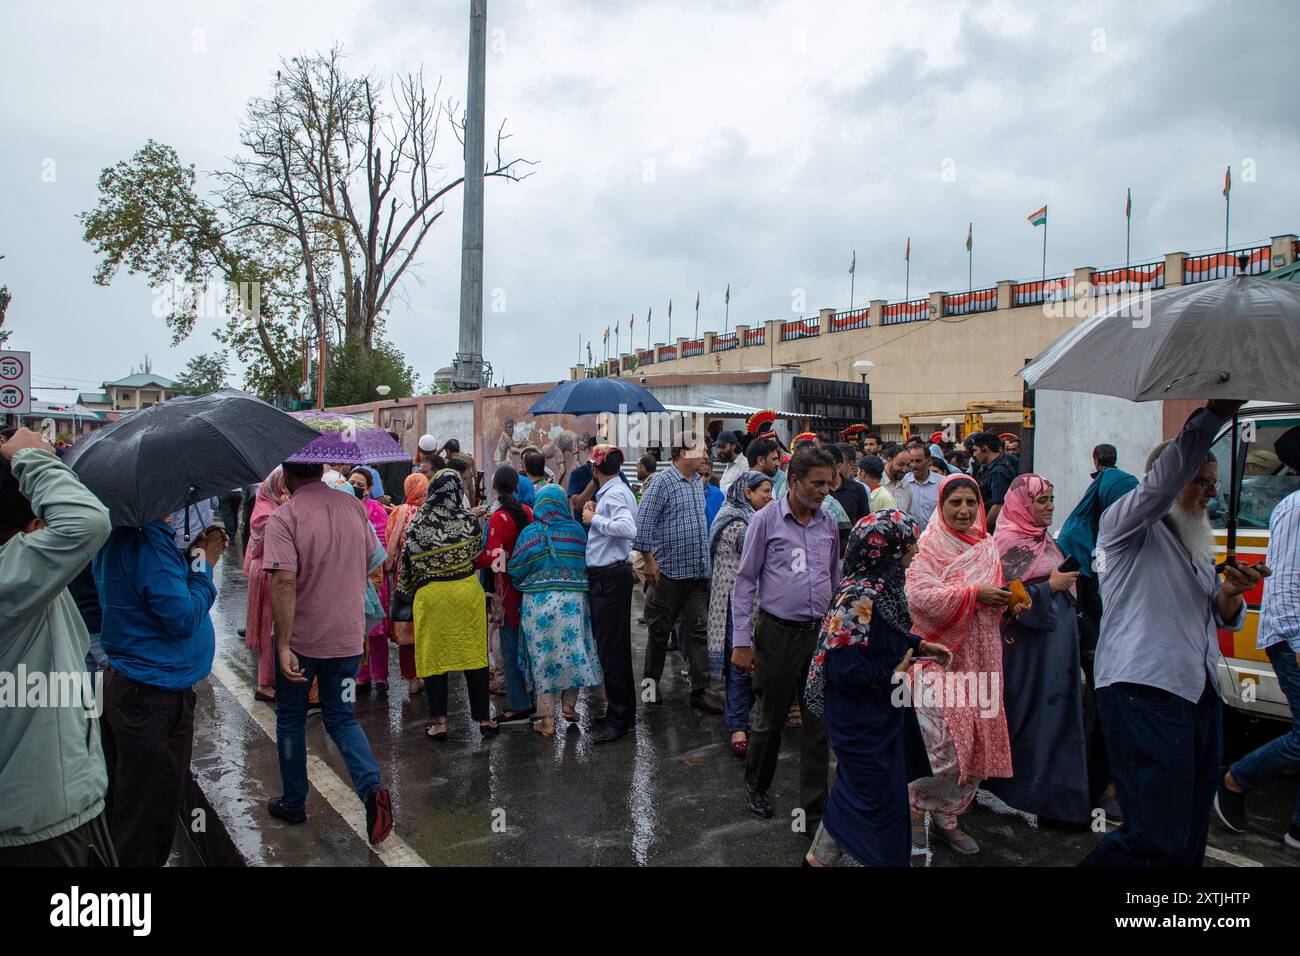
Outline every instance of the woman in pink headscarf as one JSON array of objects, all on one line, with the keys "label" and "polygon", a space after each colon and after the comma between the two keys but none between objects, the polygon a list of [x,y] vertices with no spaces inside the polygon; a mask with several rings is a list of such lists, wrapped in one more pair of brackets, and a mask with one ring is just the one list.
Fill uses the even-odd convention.
[{"label": "woman in pink headscarf", "polygon": [[258,669],[256,699],[264,701],[274,701],[277,665],[272,625],[269,578],[262,570],[262,560],[265,526],[273,511],[289,497],[281,469],[277,467],[259,486],[249,521],[250,534],[244,557],[243,569],[248,580],[245,637],[246,645],[258,654]]},{"label": "woman in pink headscarf", "polygon": [[[386,691],[388,684],[389,660],[389,632],[391,624],[387,616],[390,600],[390,590],[382,565],[370,577],[385,612],[385,617],[366,634],[365,649],[356,679],[356,687],[366,688],[373,682],[378,689]],[[388,511],[380,502],[371,497],[375,477],[366,467],[355,467],[347,477],[362,504],[381,544],[386,548],[387,536]]]},{"label": "woman in pink headscarf", "polygon": [[1012,776],[1012,760],[1002,702],[1002,660],[1000,622],[1010,603],[997,546],[986,528],[985,514],[978,488],[972,477],[955,473],[941,481],[938,491],[938,506],[918,541],[918,551],[908,571],[905,590],[914,633],[927,642],[945,645],[953,655],[948,672],[934,662],[918,662],[909,671],[911,693],[933,774],[910,783],[913,846],[926,846],[925,812],[931,814],[931,832],[961,854],[978,853],[978,843],[958,827],[958,816],[968,808],[982,779]]},{"label": "woman in pink headscarf", "polygon": [[1075,609],[1075,583],[1078,573],[1059,570],[1065,559],[1048,530],[1054,513],[1054,486],[1040,474],[1023,474],[1012,480],[994,532],[1006,581],[1021,580],[1033,603],[1015,619],[1003,621],[1004,706],[1012,752],[1013,778],[989,782],[987,788],[1011,807],[1045,818],[1076,824],[1088,823],[1093,805],[1089,792],[1078,630]]}]

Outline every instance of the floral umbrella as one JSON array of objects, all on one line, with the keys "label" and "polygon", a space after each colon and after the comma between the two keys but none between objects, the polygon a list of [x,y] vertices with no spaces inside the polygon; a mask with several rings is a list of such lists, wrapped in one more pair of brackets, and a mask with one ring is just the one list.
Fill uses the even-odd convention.
[{"label": "floral umbrella", "polygon": [[357,465],[409,460],[410,455],[379,426],[360,418],[344,414],[325,411],[304,411],[289,413],[321,434],[285,461],[301,463],[343,463]]}]

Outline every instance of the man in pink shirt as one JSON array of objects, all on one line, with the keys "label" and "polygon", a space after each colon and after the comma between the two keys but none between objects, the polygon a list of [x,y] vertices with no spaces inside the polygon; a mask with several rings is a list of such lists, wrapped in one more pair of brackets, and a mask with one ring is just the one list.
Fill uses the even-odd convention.
[{"label": "man in pink shirt", "polygon": [[343,755],[356,792],[366,806],[368,839],[374,845],[386,838],[392,827],[391,803],[367,739],[354,714],[355,681],[366,632],[364,612],[366,578],[386,557],[362,505],[353,495],[341,493],[322,481],[323,465],[284,463],[282,473],[291,498],[274,512],[265,527],[263,569],[272,575],[270,589],[278,662],[276,702],[277,746],[284,795],[269,802],[269,814],[291,824],[306,822],[305,801],[308,790],[305,731],[310,681],[316,677],[326,730]]}]

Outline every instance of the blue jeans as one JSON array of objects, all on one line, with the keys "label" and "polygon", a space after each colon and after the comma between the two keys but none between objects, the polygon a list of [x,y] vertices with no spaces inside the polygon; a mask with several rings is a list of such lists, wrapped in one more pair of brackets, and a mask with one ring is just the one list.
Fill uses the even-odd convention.
[{"label": "blue jeans", "polygon": [[724,706],[724,728],[729,733],[749,730],[749,715],[754,703],[754,697],[751,677],[743,672],[731,662],[732,646],[732,622],[730,606],[728,606],[727,619],[727,633],[724,654],[725,697]]},{"label": "blue jeans", "polygon": [[307,680],[303,683],[291,682],[277,667],[276,682],[276,713],[277,747],[283,792],[281,802],[286,809],[303,810],[308,790],[305,730],[311,680],[316,677],[326,731],[341,752],[358,795],[364,803],[371,792],[381,786],[380,772],[364,732],[355,718],[353,700],[344,698],[345,680],[349,698],[353,697],[360,656],[322,659],[298,655],[300,668]]},{"label": "blue jeans", "polygon": [[521,645],[519,625],[510,626],[503,623],[499,629],[501,652],[506,689],[507,709],[513,712],[529,710],[533,705],[518,661]]},{"label": "blue jeans", "polygon": [[1149,684],[1115,683],[1097,690],[1098,709],[1124,824],[1108,833],[1080,864],[1086,866],[1201,866],[1206,848],[1211,808],[1220,775],[1221,737],[1221,703],[1208,676],[1200,699],[1195,704]]},{"label": "blue jeans", "polygon": [[[1282,772],[1300,770],[1300,669],[1297,665],[1296,654],[1283,640],[1267,648],[1266,652],[1271,661],[1280,686],[1288,702],[1294,720],[1289,732],[1247,754],[1230,767],[1231,776],[1247,791],[1260,787],[1268,780]],[[1300,793],[1298,793],[1292,819],[1293,824],[1300,827]]]}]

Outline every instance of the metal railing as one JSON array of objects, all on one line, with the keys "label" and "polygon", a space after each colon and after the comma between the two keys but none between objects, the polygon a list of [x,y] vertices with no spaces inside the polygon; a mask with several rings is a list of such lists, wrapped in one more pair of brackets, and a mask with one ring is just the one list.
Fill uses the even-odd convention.
[{"label": "metal railing", "polygon": [[661,348],[659,354],[659,362],[676,360],[677,356],[677,346],[672,345]]},{"label": "metal railing", "polygon": [[846,310],[834,313],[831,318],[828,332],[836,332],[867,327],[869,323],[870,307],[865,307],[854,310]]},{"label": "metal railing", "polygon": [[1019,307],[1039,304],[1050,301],[1061,301],[1071,297],[1074,285],[1074,273],[1045,280],[1037,280],[1015,283],[1012,288],[1012,307]]},{"label": "metal railing", "polygon": [[737,334],[733,331],[728,333],[718,334],[713,338],[711,351],[716,352],[732,349],[738,346]]},{"label": "metal railing", "polygon": [[697,339],[684,342],[682,346],[682,358],[688,358],[704,354],[704,344],[703,339]]},{"label": "metal railing", "polygon": [[944,314],[950,316],[966,315],[996,310],[998,305],[998,291],[996,287],[974,290],[965,293],[945,294],[944,299]]},{"label": "metal railing", "polygon": [[1094,271],[1092,283],[1092,295],[1097,296],[1108,296],[1131,291],[1159,290],[1165,287],[1165,261]]},{"label": "metal railing", "polygon": [[653,348],[646,350],[638,350],[636,351],[638,365],[649,365],[654,364],[655,358]]},{"label": "metal railing", "polygon": [[745,330],[743,341],[743,345],[747,347],[765,344],[765,326],[758,326],[760,327]]},{"label": "metal railing", "polygon": [[930,300],[928,296],[920,298],[892,303],[886,303],[883,308],[882,324],[889,325],[928,320],[929,316]]},{"label": "metal railing", "polygon": [[1217,253],[1187,257],[1184,261],[1183,281],[1185,285],[1227,277],[1238,274],[1238,256],[1247,255],[1247,266],[1242,274],[1259,275],[1268,272],[1271,266],[1271,245],[1249,247]]},{"label": "metal railing", "polygon": [[797,320],[789,320],[782,322],[780,335],[781,341],[791,341],[819,335],[820,329],[819,315],[808,318]]}]

